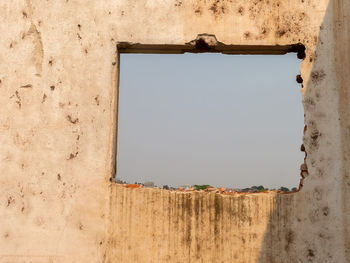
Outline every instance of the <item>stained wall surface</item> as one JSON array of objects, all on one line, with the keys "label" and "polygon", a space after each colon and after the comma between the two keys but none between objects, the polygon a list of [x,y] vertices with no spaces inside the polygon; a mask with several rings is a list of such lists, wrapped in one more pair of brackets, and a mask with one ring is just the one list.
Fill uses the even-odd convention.
[{"label": "stained wall surface", "polygon": [[[350,262],[350,178],[350,118],[349,113],[350,59],[350,2],[345,0],[332,1],[326,0],[201,0],[195,1],[161,0],[56,0],[0,1],[0,146],[0,262],[232,262]],[[178,193],[154,189],[128,189],[110,182],[114,169],[117,114],[118,74],[118,42],[125,42],[158,45],[185,45],[205,33],[214,35],[218,41],[228,45],[240,45],[251,47],[303,44],[306,48],[300,70],[303,81],[303,102],[305,113],[305,126],[304,145],[307,153],[306,164],[308,173],[304,173],[303,186],[299,192],[287,195],[274,193],[239,196],[226,196],[210,193]]]}]

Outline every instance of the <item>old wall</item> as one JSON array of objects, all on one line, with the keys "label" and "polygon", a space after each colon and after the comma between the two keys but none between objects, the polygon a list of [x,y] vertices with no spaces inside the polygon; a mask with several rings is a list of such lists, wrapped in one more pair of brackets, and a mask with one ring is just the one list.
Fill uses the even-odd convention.
[{"label": "old wall", "polygon": [[[212,193],[192,193],[145,189],[128,189],[118,185],[113,192],[114,200],[113,205],[110,247],[114,248],[109,256],[110,262],[124,262],[125,258],[129,262],[274,262],[294,262],[293,259],[288,259],[288,252],[295,246],[294,241],[295,235],[293,227],[293,223],[295,200],[291,194],[277,195],[275,193],[243,195],[234,197]],[[273,230],[269,225],[273,225]]]},{"label": "old wall", "polygon": [[[350,5],[347,1],[309,0],[212,0],[204,1],[158,0],[144,1],[112,0],[108,1],[82,0],[16,0],[0,2],[0,144],[0,262],[287,262],[346,262],[350,260],[349,207],[349,107],[349,69]],[[118,73],[118,56],[117,43],[121,41],[145,44],[173,44],[184,45],[203,33],[214,34],[217,40],[229,45],[259,46],[287,45],[301,43],[306,46],[306,56],[301,64],[306,128],[304,143],[307,153],[308,176],[303,180],[303,188],[297,193],[289,195],[259,194],[237,197],[200,193],[177,193],[158,190],[138,189],[126,189],[109,182],[114,168],[114,148],[116,124]]]}]

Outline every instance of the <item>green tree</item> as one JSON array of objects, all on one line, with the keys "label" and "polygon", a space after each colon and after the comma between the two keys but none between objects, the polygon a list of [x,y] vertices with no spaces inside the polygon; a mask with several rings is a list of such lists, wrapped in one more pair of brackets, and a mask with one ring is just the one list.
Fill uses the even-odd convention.
[{"label": "green tree", "polygon": [[194,189],[199,191],[200,190],[204,190],[208,188],[210,186],[208,185],[193,185],[193,187]]},{"label": "green tree", "polygon": [[283,191],[284,192],[290,192],[290,189],[286,187],[284,187],[282,186],[279,190]]}]

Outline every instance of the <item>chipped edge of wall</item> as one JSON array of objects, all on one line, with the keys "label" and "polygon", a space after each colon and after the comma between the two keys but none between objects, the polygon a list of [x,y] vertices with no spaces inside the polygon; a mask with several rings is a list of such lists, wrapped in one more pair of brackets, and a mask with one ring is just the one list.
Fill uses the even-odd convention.
[{"label": "chipped edge of wall", "polygon": [[212,53],[235,54],[285,54],[291,52],[297,53],[298,58],[303,59],[305,56],[305,46],[301,43],[295,43],[287,45],[239,45],[225,44],[217,40],[215,35],[203,33],[205,34],[200,34],[193,40],[184,44],[146,44],[126,42],[118,42],[117,45],[118,52],[123,53],[136,53],[171,54],[182,54],[187,52],[194,53],[203,53],[207,52]]}]

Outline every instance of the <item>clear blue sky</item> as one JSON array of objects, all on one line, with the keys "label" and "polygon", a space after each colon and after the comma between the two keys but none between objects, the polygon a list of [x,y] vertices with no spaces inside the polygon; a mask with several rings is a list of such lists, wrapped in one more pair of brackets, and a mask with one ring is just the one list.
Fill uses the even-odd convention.
[{"label": "clear blue sky", "polygon": [[239,188],[255,185],[263,185],[270,188],[282,186],[293,187],[299,184],[299,168],[303,160],[304,154],[300,152],[304,122],[300,84],[296,83],[295,78],[299,71],[300,62],[294,53],[285,55],[228,55],[203,53],[178,55],[121,54],[119,106],[119,118],[117,164],[117,178],[131,182],[153,181],[158,185],[176,186],[198,184]]}]

